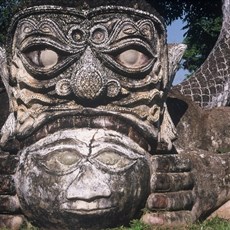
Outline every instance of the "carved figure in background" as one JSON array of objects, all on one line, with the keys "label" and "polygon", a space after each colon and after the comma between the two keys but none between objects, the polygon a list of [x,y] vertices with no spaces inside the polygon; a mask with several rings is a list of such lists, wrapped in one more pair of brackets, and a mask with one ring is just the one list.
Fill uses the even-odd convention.
[{"label": "carved figure in background", "polygon": [[229,95],[230,89],[229,85],[230,65],[230,51],[229,47],[230,31],[230,13],[229,0],[225,0],[223,3],[223,19],[222,28],[217,42],[213,49],[206,60],[202,65],[189,79],[172,88],[178,90],[184,95],[190,97],[192,100],[203,108],[211,108],[223,106],[229,106]]},{"label": "carved figure in background", "polygon": [[[125,224],[135,217],[141,217],[141,209],[145,207],[150,211],[142,217],[144,221],[151,224],[178,223],[193,221],[222,204],[229,198],[229,187],[225,179],[229,157],[203,157],[204,153],[195,151],[177,155],[172,143],[176,136],[175,127],[167,111],[166,99],[177,64],[183,54],[184,46],[178,45],[167,46],[165,27],[162,19],[153,8],[143,1],[119,1],[114,5],[89,1],[81,1],[62,3],[39,3],[30,1],[25,9],[15,16],[10,28],[7,51],[1,50],[1,72],[10,100],[10,114],[2,129],[1,144],[3,150],[17,155],[20,159],[14,178],[17,194],[11,204],[17,206],[12,212],[20,213],[37,226],[49,229],[71,229],[75,228],[92,229],[100,229]],[[12,225],[12,216],[7,219],[6,214],[1,220]],[[220,177],[210,175],[217,166]],[[210,179],[209,184],[202,180],[208,175]],[[203,174],[196,171],[201,167],[205,168]],[[166,211],[159,215],[158,210]],[[221,189],[224,194],[219,195]],[[17,196],[20,202],[19,208]]]}]

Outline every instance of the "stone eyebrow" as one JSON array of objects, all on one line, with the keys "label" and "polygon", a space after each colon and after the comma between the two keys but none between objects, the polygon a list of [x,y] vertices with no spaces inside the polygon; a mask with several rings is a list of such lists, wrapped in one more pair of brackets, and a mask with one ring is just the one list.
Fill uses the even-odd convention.
[{"label": "stone eyebrow", "polygon": [[[52,142],[52,141],[48,143],[42,143],[42,145],[43,149],[48,148],[50,148],[57,145],[63,145],[63,147],[67,146],[68,145],[73,145],[71,146],[82,144],[88,146],[88,144],[80,140],[71,138],[64,138],[66,139],[56,140]],[[40,150],[41,146],[41,144],[39,143],[35,143],[34,146],[29,150],[32,152]],[[40,142],[39,140],[38,142]]]},{"label": "stone eyebrow", "polygon": [[[128,146],[129,148],[130,149],[135,153],[133,154],[131,155],[135,155],[134,154],[142,157],[145,155],[146,151],[137,144],[139,143],[136,143],[133,141],[134,142],[133,145],[131,145],[127,146],[127,145],[123,143],[124,141],[124,137],[118,139],[118,137],[115,142],[114,139],[114,138],[107,136],[106,137],[102,137],[98,139],[95,140],[95,142],[99,141],[108,142],[106,143],[111,143],[111,146],[115,144],[116,146],[119,145],[119,148],[126,149],[127,149]],[[122,152],[124,155],[128,155],[126,153]],[[137,145],[140,148],[138,149],[137,150]],[[114,150],[119,150],[116,148],[114,148]],[[143,151],[140,151],[141,150]]]}]

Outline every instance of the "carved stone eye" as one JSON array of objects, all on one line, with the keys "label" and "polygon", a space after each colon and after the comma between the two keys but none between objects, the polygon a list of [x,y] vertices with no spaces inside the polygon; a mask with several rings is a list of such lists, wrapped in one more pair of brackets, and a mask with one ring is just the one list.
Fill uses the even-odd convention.
[{"label": "carved stone eye", "polygon": [[103,165],[105,168],[113,170],[121,170],[131,166],[136,162],[136,160],[128,158],[128,157],[123,154],[123,155],[120,154],[116,152],[112,151],[107,151],[100,153],[95,159],[98,163]]},{"label": "carved stone eye", "polygon": [[120,64],[128,68],[140,68],[144,66],[149,62],[149,58],[143,53],[139,51],[132,49],[128,50],[127,50],[119,54],[116,59]]},{"label": "carved stone eye", "polygon": [[68,152],[64,151],[65,152],[59,152],[61,153],[57,154],[55,158],[61,163],[65,165],[71,165],[77,163],[80,158],[77,154],[72,152]]},{"label": "carved stone eye", "polygon": [[47,49],[36,50],[29,52],[25,54],[26,56],[30,61],[30,62],[38,67],[44,68],[45,69],[49,69],[56,65],[58,62],[59,57],[57,53],[55,51],[45,48]]},{"label": "carved stone eye", "polygon": [[72,165],[73,166],[76,165],[81,159],[80,155],[74,151],[66,149],[67,150],[56,150],[49,154],[48,155],[42,162],[44,163],[42,163],[49,171],[53,172],[57,172],[58,173],[62,171],[66,171],[70,169]]}]

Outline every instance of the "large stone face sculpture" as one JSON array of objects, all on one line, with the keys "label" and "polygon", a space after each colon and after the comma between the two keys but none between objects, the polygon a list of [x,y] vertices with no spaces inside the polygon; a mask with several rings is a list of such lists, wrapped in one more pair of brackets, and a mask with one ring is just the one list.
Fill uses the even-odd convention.
[{"label": "large stone face sculpture", "polygon": [[[150,175],[153,171],[149,158],[156,150],[156,146],[159,138],[171,147],[174,136],[174,127],[170,121],[164,101],[169,81],[167,51],[165,43],[165,29],[161,18],[153,10],[153,14],[123,6],[104,6],[93,8],[87,5],[85,9],[44,5],[29,8],[16,15],[11,25],[7,56],[9,68],[2,69],[5,84],[8,90],[11,113],[2,129],[1,145],[7,150],[12,143],[18,142],[20,161],[15,176],[16,187],[22,211],[32,223],[39,227],[61,229],[70,228],[99,229],[128,223],[144,206],[150,191]],[[168,132],[161,131],[167,127]],[[178,52],[179,58],[182,52]]]},{"label": "large stone face sculpture", "polygon": [[[147,208],[148,212],[141,219],[149,224],[182,223],[195,221],[218,207],[230,198],[228,177],[229,157],[212,155],[205,157],[205,151],[179,149],[184,154],[178,154],[172,143],[176,136],[175,128],[167,110],[166,99],[176,67],[185,47],[181,45],[167,46],[164,22],[154,9],[143,1],[119,1],[114,4],[89,1],[81,1],[62,3],[34,3],[30,1],[25,9],[17,14],[12,21],[8,38],[7,51],[1,48],[1,73],[10,101],[10,113],[1,131],[1,139],[2,157],[1,164],[8,165],[12,162],[12,168],[7,168],[3,173],[14,175],[3,177],[7,186],[0,189],[0,200],[4,201],[0,211],[5,215],[0,215],[0,219],[5,225],[15,229],[21,224],[24,218],[36,226],[46,229],[99,229],[127,224],[132,218],[140,218],[142,208]],[[197,172],[201,167],[205,168],[203,173]],[[208,175],[210,182],[203,181]],[[216,176],[211,174],[217,168]]]}]

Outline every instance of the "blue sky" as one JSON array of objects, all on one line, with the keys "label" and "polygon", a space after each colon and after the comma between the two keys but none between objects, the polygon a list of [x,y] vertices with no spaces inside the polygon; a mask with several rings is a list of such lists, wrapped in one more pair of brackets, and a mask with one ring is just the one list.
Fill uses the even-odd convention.
[{"label": "blue sky", "polygon": [[[186,32],[181,28],[184,26],[182,22],[183,21],[179,19],[174,21],[173,22],[170,26],[167,27],[167,31],[168,37],[167,39],[168,43],[182,43],[183,39],[183,34]],[[179,69],[177,73],[176,74],[173,84],[175,85],[183,81],[185,74],[186,74],[189,72],[182,69]]]}]

